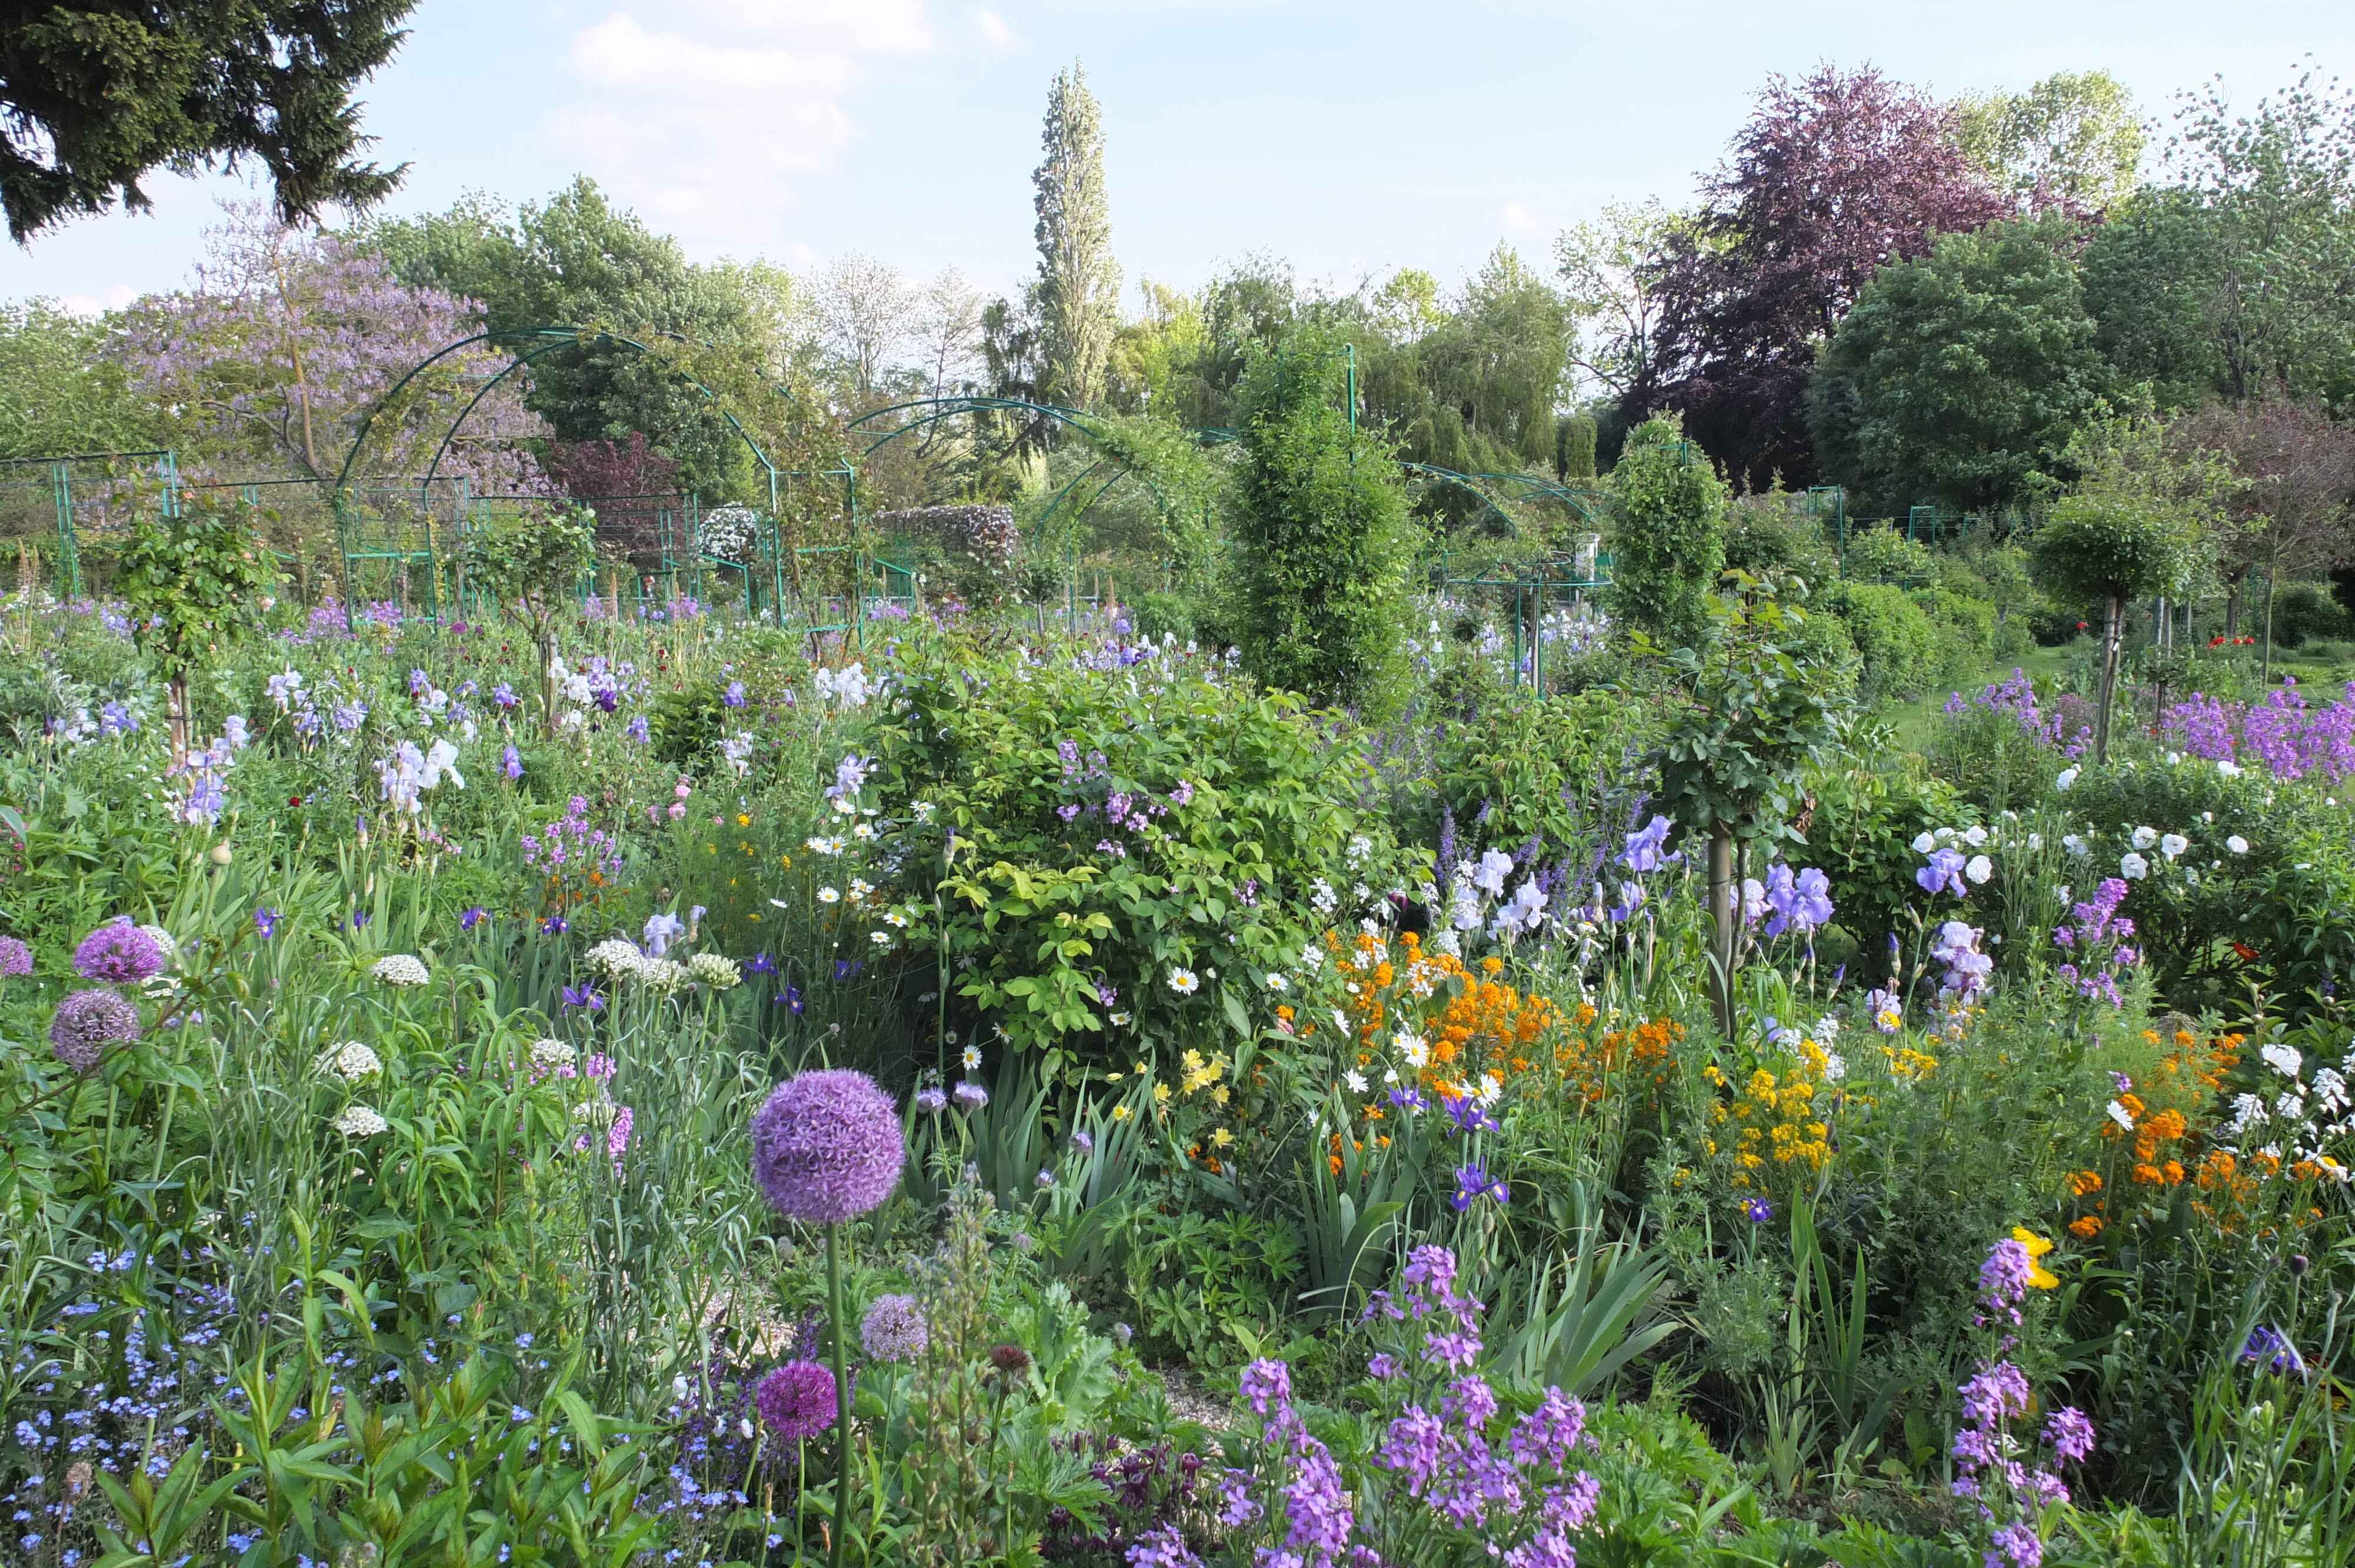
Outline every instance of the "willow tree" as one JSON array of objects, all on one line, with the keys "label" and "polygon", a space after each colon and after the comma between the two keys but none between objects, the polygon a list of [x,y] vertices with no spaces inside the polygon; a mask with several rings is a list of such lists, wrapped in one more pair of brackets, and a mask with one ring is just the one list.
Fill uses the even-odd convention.
[{"label": "willow tree", "polygon": [[1103,399],[1107,359],[1118,324],[1119,269],[1111,253],[1108,204],[1103,164],[1103,140],[1100,107],[1086,87],[1083,68],[1076,62],[1069,72],[1059,72],[1051,84],[1042,135],[1044,160],[1034,173],[1039,272],[1030,292],[1039,339],[1039,390],[1043,400],[1077,408],[1092,408]]}]

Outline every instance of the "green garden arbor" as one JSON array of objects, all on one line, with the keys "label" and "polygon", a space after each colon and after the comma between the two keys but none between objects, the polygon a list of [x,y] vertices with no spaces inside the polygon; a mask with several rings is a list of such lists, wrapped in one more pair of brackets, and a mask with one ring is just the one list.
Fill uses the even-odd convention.
[{"label": "green garden arbor", "polygon": [[[428,616],[439,619],[445,588],[454,599],[461,591],[457,570],[465,535],[501,504],[512,506],[532,498],[474,496],[464,483],[443,480],[441,471],[467,420],[493,389],[541,357],[569,347],[607,343],[645,355],[648,344],[618,333],[565,325],[485,330],[444,345],[412,366],[374,403],[357,431],[332,493],[348,606],[362,599],[369,577],[397,588],[404,602],[413,583],[421,584]],[[741,571],[750,608],[757,613],[765,596],[768,612],[783,620],[786,600],[800,588],[801,561],[784,544],[776,523],[780,504],[793,487],[841,488],[842,503],[856,526],[856,475],[847,466],[808,472],[781,469],[710,387],[682,369],[675,372],[715,407],[751,455],[766,482],[768,505],[758,515],[756,545],[750,560],[707,557],[694,524],[698,514],[684,509],[663,528],[665,567]],[[400,490],[355,484],[353,475],[377,419],[421,374],[467,348],[485,344],[506,352],[508,364],[481,385],[448,424],[410,503]]]}]

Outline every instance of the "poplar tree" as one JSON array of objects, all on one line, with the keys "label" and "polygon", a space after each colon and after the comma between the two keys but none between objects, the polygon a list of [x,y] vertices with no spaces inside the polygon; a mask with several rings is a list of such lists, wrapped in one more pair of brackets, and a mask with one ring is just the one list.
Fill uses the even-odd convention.
[{"label": "poplar tree", "polygon": [[1039,272],[1029,300],[1040,339],[1039,393],[1042,400],[1083,409],[1102,402],[1109,349],[1118,326],[1119,270],[1110,252],[1110,226],[1103,165],[1103,134],[1099,105],[1085,85],[1083,67],[1076,63],[1053,79],[1041,136],[1045,157],[1034,174]]}]

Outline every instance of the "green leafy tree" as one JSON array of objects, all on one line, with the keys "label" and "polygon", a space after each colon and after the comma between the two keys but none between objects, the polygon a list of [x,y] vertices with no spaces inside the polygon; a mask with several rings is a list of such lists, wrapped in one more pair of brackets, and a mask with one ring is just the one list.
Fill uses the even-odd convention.
[{"label": "green leafy tree", "polygon": [[2087,475],[2075,491],[2057,503],[2032,544],[2037,576],[2047,590],[2073,602],[2100,604],[2104,619],[2094,745],[2097,761],[2105,762],[2126,601],[2147,596],[2179,597],[2199,570],[2211,544],[2207,527],[2225,471],[2205,454],[2180,455],[2169,450],[2162,426],[2147,415],[2104,421],[2089,429],[2073,450]]},{"label": "green leafy tree", "polygon": [[[496,202],[471,195],[442,214],[378,222],[359,238],[382,252],[401,282],[432,286],[482,303],[485,324],[496,331],[553,325],[601,328],[645,343],[673,334],[693,344],[742,346],[780,371],[793,357],[784,338],[792,314],[773,270],[691,265],[675,238],[653,231],[634,213],[615,207],[585,175],[542,204],[525,203],[511,218]],[[706,500],[768,501],[752,460],[719,406],[677,374],[676,366],[618,344],[592,341],[557,349],[534,359],[527,404],[564,443],[625,440],[634,429],[681,465],[680,484]]]},{"label": "green leafy tree", "polygon": [[1730,1034],[1736,929],[1736,848],[1806,841],[1793,823],[1806,771],[1831,745],[1835,718],[1849,705],[1843,673],[1828,662],[1799,654],[1805,615],[1796,603],[1785,605],[1771,582],[1732,572],[1730,593],[1708,595],[1709,635],[1699,644],[1666,652],[1639,629],[1634,640],[1637,652],[1664,658],[1685,699],[1652,748],[1651,760],[1660,772],[1659,803],[1680,825],[1709,842],[1708,882],[1713,932],[1711,990],[1721,1028]]},{"label": "green leafy tree", "polygon": [[1236,397],[1243,456],[1234,477],[1232,563],[1239,640],[1249,666],[1267,684],[1299,691],[1318,704],[1351,704],[1372,716],[1390,713],[1399,698],[1410,540],[1399,470],[1381,441],[1351,426],[1342,342],[1327,329],[1304,326],[1249,368]]},{"label": "green leafy tree", "polygon": [[0,458],[138,450],[159,445],[150,418],[131,392],[125,366],[106,353],[108,326],[103,321],[74,315],[45,299],[0,305],[0,382],[9,392],[0,402]]},{"label": "green leafy tree", "polygon": [[2219,81],[2182,99],[2169,150],[2174,182],[2136,198],[2092,239],[2084,261],[2088,304],[2101,324],[2104,345],[2127,377],[2150,381],[2161,408],[2191,407],[2211,393],[2236,401],[2276,392],[2339,399],[2355,388],[2355,296],[2346,282],[2355,272],[2355,91],[2316,82],[2312,73],[2236,113]]},{"label": "green leafy tree", "polygon": [[1706,599],[1724,563],[1725,487],[1708,459],[1685,440],[1678,418],[1661,416],[1646,421],[1631,433],[1608,482],[1614,502],[1611,539],[1614,558],[1610,600],[1614,616],[1670,647],[1699,641],[1707,623]]},{"label": "green leafy tree", "polygon": [[2084,302],[2072,250],[2077,226],[2053,216],[1940,237],[1929,257],[1884,269],[1868,284],[1826,351],[1809,390],[1809,423],[1819,462],[1850,490],[1867,516],[1931,499],[1962,511],[1991,508],[2018,501],[2053,473],[2076,430],[2102,409],[2111,375]]},{"label": "green leafy tree", "polygon": [[1103,398],[1105,365],[1118,324],[1119,269],[1111,253],[1109,214],[1103,164],[1103,141],[1100,106],[1086,86],[1083,68],[1077,63],[1053,79],[1042,134],[1045,158],[1033,175],[1040,270],[1030,298],[1041,335],[1040,392],[1046,401],[1076,408],[1094,408]]},{"label": "green leafy tree", "polygon": [[269,593],[281,579],[274,562],[259,540],[251,506],[203,493],[192,493],[172,515],[152,511],[138,522],[120,557],[116,584],[139,645],[166,678],[168,717],[174,758],[184,758],[189,747],[187,675],[202,661],[224,652],[260,622]]},{"label": "green leafy tree", "polygon": [[533,643],[541,691],[543,733],[553,733],[557,683],[549,669],[555,657],[557,632],[570,614],[572,596],[595,558],[594,514],[585,509],[558,505],[529,509],[499,518],[469,536],[465,567],[468,582],[525,627]]},{"label": "green leafy tree", "polygon": [[20,242],[71,216],[104,212],[118,201],[133,211],[152,207],[139,182],[158,165],[178,172],[219,163],[234,173],[250,160],[267,168],[275,185],[277,213],[288,224],[314,217],[329,204],[365,208],[390,193],[405,171],[357,161],[365,145],[352,89],[387,61],[406,35],[398,26],[416,0],[342,0],[325,5],[303,0],[81,1],[12,7],[0,27],[0,196],[13,238]]},{"label": "green leafy tree", "polygon": [[2087,213],[2106,212],[2136,191],[2147,135],[2130,90],[2105,71],[2055,72],[2023,92],[1966,96],[1956,106],[1955,137],[1961,148],[1998,188],[2009,190],[2023,209],[2057,205]]}]

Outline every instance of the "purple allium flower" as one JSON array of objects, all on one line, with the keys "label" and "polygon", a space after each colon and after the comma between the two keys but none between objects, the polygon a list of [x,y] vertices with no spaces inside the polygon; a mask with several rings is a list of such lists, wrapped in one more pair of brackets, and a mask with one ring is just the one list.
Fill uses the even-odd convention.
[{"label": "purple allium flower", "polygon": [[961,1109],[976,1109],[986,1105],[989,1097],[986,1088],[982,1085],[969,1081],[961,1081],[954,1086],[954,1097]]},{"label": "purple allium flower", "polygon": [[929,1326],[914,1296],[891,1293],[877,1298],[867,1312],[860,1330],[861,1343],[869,1357],[878,1361],[891,1362],[911,1361],[923,1354],[929,1344]]},{"label": "purple allium flower", "polygon": [[0,937],[0,978],[14,978],[30,974],[33,968],[33,959],[29,948],[21,940],[13,937]]},{"label": "purple allium flower", "polygon": [[890,1097],[868,1075],[849,1069],[826,1069],[803,1073],[777,1086],[751,1120],[754,1176],[772,1206],[785,1217],[820,1224],[840,1223],[879,1207],[897,1186],[906,1157],[900,1125]]},{"label": "purple allium flower", "polygon": [[782,1439],[793,1441],[821,1434],[835,1423],[839,1409],[835,1375],[824,1366],[809,1360],[783,1363],[765,1374],[756,1385],[752,1403],[762,1424]]},{"label": "purple allium flower", "polygon": [[109,1044],[137,1039],[141,1031],[136,1007],[114,991],[92,989],[71,993],[59,1004],[49,1033],[57,1058],[78,1073],[87,1073],[95,1067]]},{"label": "purple allium flower", "polygon": [[156,975],[164,968],[164,955],[154,939],[124,916],[90,933],[76,948],[74,962],[77,972],[86,979],[120,984],[134,984]]},{"label": "purple allium flower", "polygon": [[948,1098],[946,1093],[935,1085],[919,1090],[912,1098],[916,1109],[928,1116],[937,1116],[946,1108]]}]

